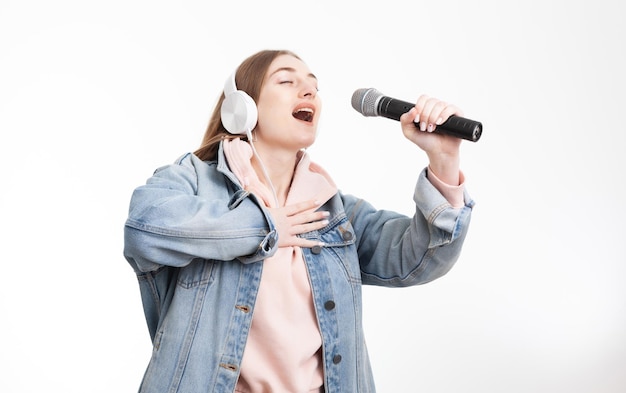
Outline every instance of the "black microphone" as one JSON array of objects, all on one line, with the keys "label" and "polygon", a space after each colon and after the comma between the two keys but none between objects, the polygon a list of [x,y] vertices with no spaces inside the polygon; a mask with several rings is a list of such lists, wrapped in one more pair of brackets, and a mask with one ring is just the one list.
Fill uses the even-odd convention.
[{"label": "black microphone", "polygon": [[[414,104],[385,96],[374,88],[364,88],[354,91],[351,102],[354,109],[365,116],[380,116],[399,121],[401,115],[407,112],[416,105]],[[453,115],[440,125],[437,125],[434,132],[444,134],[474,142],[478,141],[482,134],[482,125],[480,122]]]}]

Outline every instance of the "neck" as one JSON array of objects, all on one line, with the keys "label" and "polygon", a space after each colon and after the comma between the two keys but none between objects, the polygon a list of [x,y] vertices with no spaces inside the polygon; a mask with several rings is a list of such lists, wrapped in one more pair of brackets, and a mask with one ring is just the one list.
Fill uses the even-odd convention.
[{"label": "neck", "polygon": [[[288,152],[273,150],[271,152],[256,146],[258,156],[253,156],[252,161],[252,165],[260,180],[270,189],[275,190],[277,201],[281,207],[284,205],[288,194],[299,157],[298,152]],[[269,182],[265,175],[269,178]]]}]

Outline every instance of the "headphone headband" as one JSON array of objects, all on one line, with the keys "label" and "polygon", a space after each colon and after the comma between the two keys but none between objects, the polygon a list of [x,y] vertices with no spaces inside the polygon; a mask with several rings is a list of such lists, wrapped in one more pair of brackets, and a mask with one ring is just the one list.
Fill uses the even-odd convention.
[{"label": "headphone headband", "polygon": [[236,78],[236,69],[229,77],[225,82],[224,87],[224,93],[226,96],[231,94],[237,91],[235,76]]}]

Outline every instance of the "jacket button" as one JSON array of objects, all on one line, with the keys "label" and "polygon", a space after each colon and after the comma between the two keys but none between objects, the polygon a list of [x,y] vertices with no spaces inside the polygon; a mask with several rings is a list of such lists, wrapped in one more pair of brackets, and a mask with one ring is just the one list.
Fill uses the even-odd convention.
[{"label": "jacket button", "polygon": [[335,307],[335,302],[331,300],[328,300],[330,301],[325,302],[324,306],[327,311],[330,311],[334,309]]},{"label": "jacket button", "polygon": [[333,363],[335,364],[339,364],[341,362],[342,358],[342,356],[338,354],[333,357]]},{"label": "jacket button", "polygon": [[343,232],[342,236],[344,240],[348,241],[352,239],[353,238],[353,234],[351,232],[347,231],[345,232]]},{"label": "jacket button", "polygon": [[322,247],[318,245],[311,247],[311,252],[314,254],[320,254],[322,250]]}]

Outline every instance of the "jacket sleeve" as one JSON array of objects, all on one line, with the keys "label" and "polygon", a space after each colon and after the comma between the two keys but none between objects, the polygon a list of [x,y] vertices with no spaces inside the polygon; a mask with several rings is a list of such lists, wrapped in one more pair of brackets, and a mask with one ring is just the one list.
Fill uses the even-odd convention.
[{"label": "jacket sleeve", "polygon": [[157,169],[144,185],[135,189],[132,195],[128,215],[124,229],[124,256],[137,272],[153,271],[162,266],[185,266],[196,258],[226,261],[237,259],[244,263],[262,260],[275,252],[277,235],[268,213],[253,195],[235,186],[224,174],[217,171],[214,165],[203,162],[191,155],[186,155],[174,164]]},{"label": "jacket sleeve", "polygon": [[413,197],[416,207],[414,216],[410,217],[389,211],[376,209],[365,201],[354,198],[344,198],[346,213],[353,225],[356,235],[362,280],[364,284],[387,286],[408,286],[426,283],[445,275],[453,266],[458,259],[468,230],[472,208],[474,203],[464,190],[464,206],[455,209],[427,179],[427,172],[425,168],[419,176]]}]

